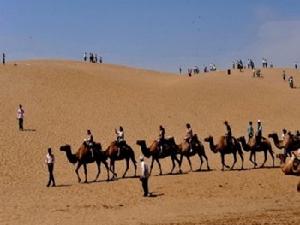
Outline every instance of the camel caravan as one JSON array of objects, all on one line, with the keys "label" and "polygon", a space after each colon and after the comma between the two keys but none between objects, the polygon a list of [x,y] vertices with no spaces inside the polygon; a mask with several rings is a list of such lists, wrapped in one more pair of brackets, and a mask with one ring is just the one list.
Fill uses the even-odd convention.
[{"label": "camel caravan", "polygon": [[[276,155],[280,162],[280,166],[285,175],[300,175],[300,135],[299,131],[293,134],[284,130],[283,139],[280,140],[277,133],[272,133],[268,135],[268,139],[262,136],[253,135],[249,135],[248,142],[244,136],[237,138],[231,135],[231,129],[229,125],[225,123],[227,130],[226,135],[220,136],[215,144],[213,136],[204,137],[204,142],[207,142],[211,151],[216,154],[220,153],[221,159],[221,166],[222,170],[228,169],[233,170],[237,161],[239,156],[241,163],[240,171],[244,169],[244,152],[250,152],[249,159],[255,169],[258,165],[256,159],[256,155],[259,151],[264,153],[264,160],[260,167],[264,167],[269,153],[272,160],[272,167],[275,167],[274,158],[274,153],[270,139],[278,149],[283,150],[283,153]],[[73,153],[70,145],[65,145],[60,147],[60,151],[65,152],[67,158],[69,162],[75,165],[75,172],[79,182],[82,182],[79,174],[79,170],[83,165],[85,178],[84,182],[87,183],[87,164],[96,163],[98,170],[94,181],[98,180],[101,171],[100,168],[102,162],[105,166],[107,174],[107,181],[114,180],[117,176],[115,169],[115,162],[125,160],[126,167],[122,177],[125,178],[129,169],[130,160],[134,167],[134,173],[132,177],[136,177],[137,164],[133,148],[128,145],[124,139],[123,128],[120,126],[120,135],[115,142],[114,140],[104,151],[100,143],[93,142],[91,133],[88,131],[92,141],[85,140],[75,153]],[[187,124],[187,135],[180,144],[176,144],[174,137],[164,138],[164,128],[161,129],[160,138],[147,145],[146,140],[137,140],[136,143],[144,157],[151,159],[150,174],[151,174],[155,161],[158,165],[159,169],[159,175],[163,174],[160,162],[161,159],[170,158],[172,165],[170,175],[174,172],[177,163],[178,167],[178,173],[183,173],[181,168],[184,156],[189,164],[190,171],[194,170],[190,159],[197,155],[200,161],[198,171],[202,170],[203,163],[205,162],[207,171],[211,170],[205,150],[204,146],[197,134],[193,134],[189,124]],[[225,156],[229,154],[233,156],[233,164],[229,167],[225,161]]]}]

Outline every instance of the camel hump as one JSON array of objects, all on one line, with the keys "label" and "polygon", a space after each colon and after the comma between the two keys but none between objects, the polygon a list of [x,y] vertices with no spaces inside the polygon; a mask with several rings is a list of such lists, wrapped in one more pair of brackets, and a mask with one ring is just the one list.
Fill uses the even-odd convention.
[{"label": "camel hump", "polygon": [[83,157],[89,152],[88,149],[87,145],[84,143],[79,147],[79,148],[77,152],[76,151],[76,156],[79,160],[83,158],[81,157]]},{"label": "camel hump", "polygon": [[152,144],[151,144],[149,148],[151,150],[149,151],[156,149],[158,145],[158,141],[156,140],[154,140]]}]

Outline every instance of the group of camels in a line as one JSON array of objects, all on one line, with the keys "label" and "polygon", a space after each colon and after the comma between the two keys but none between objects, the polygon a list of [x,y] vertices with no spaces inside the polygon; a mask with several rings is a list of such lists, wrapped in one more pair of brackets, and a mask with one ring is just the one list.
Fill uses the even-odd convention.
[{"label": "group of camels in a line", "polygon": [[[119,150],[118,145],[115,140],[103,151],[100,143],[95,143],[93,147],[93,153],[89,150],[87,145],[83,143],[75,154],[72,151],[70,145],[65,145],[60,147],[60,151],[64,151],[70,163],[76,164],[75,172],[78,178],[78,182],[82,182],[78,172],[82,165],[84,167],[85,181],[87,183],[87,164],[96,162],[98,170],[95,180],[96,182],[100,174],[100,166],[102,162],[105,166],[107,171],[107,180],[113,180],[117,175],[115,172],[115,161],[126,160],[126,168],[122,177],[124,178],[129,168],[129,161],[131,160],[135,169],[134,175],[136,178],[136,170],[137,168],[134,150],[125,142]],[[175,168],[177,162],[179,166],[179,173],[182,173],[181,167],[184,156],[187,158],[191,172],[192,170],[191,157],[198,155],[200,162],[199,172],[202,168],[202,164],[205,159],[208,171],[210,169],[204,147],[196,134],[192,137],[191,144],[185,141],[178,145],[173,137],[165,140],[163,144],[163,148],[159,147],[159,142],[156,140],[148,147],[145,140],[137,140],[136,143],[140,147],[142,154],[146,157],[151,158],[150,175],[153,168],[154,161],[156,161],[159,167],[160,175],[162,175],[161,165],[159,160],[163,158],[170,157],[172,162],[172,168],[170,172],[172,174]],[[272,159],[274,168],[274,154],[271,143],[267,138],[262,137],[260,143],[256,143],[256,137],[250,138],[247,142],[245,137],[242,136],[238,138],[233,137],[229,145],[227,136],[221,136],[215,145],[213,136],[209,136],[203,140],[208,143],[210,150],[214,153],[219,153],[221,157],[222,171],[224,168],[233,169],[237,161],[237,153],[241,159],[241,171],[243,168],[244,158],[243,151],[250,152],[249,161],[257,168],[256,157],[256,152],[264,152],[264,161],[260,167],[264,167],[267,160],[267,154],[269,153]],[[285,174],[300,174],[300,162],[293,152],[300,148],[300,136],[298,130],[295,135],[290,133],[285,137],[285,140],[280,140],[276,133],[269,134],[268,137],[273,140],[275,146],[280,149],[284,149],[284,154],[277,155],[281,162],[281,168]],[[225,157],[228,153],[233,155],[234,161],[231,166],[226,165]],[[292,161],[285,162],[287,156],[293,154]],[[107,160],[111,161],[108,166]],[[110,178],[110,172],[113,174]],[[179,154],[179,160],[177,157]]]}]

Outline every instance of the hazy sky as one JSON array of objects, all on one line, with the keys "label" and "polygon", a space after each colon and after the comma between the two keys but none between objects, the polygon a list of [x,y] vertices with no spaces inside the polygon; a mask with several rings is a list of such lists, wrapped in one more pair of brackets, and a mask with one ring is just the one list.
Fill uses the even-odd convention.
[{"label": "hazy sky", "polygon": [[0,0],[0,51],[7,51],[7,59],[58,58],[81,60],[84,51],[95,52],[103,56],[105,62],[166,71],[177,71],[180,65],[184,70],[195,65],[201,66],[212,63],[224,68],[231,65],[233,59],[241,58],[245,60],[252,57],[259,64],[262,57],[266,57],[276,65],[284,65],[291,66],[300,60],[300,0],[294,0],[132,0],[6,0]]}]

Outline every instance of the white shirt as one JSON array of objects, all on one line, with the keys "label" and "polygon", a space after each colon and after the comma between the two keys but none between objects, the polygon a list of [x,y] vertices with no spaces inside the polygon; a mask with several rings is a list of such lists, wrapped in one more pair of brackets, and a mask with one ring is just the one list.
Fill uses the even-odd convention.
[{"label": "white shirt", "polygon": [[23,119],[24,117],[24,110],[20,108],[17,110],[17,118],[19,119]]},{"label": "white shirt", "polygon": [[120,141],[124,141],[124,132],[122,131],[116,131],[118,140]]},{"label": "white shirt", "polygon": [[143,161],[141,163],[141,177],[146,178],[150,177],[149,176],[149,169],[147,164]]},{"label": "white shirt", "polygon": [[53,153],[51,156],[49,153],[46,155],[46,158],[45,163],[49,164],[53,164],[55,160]]}]

